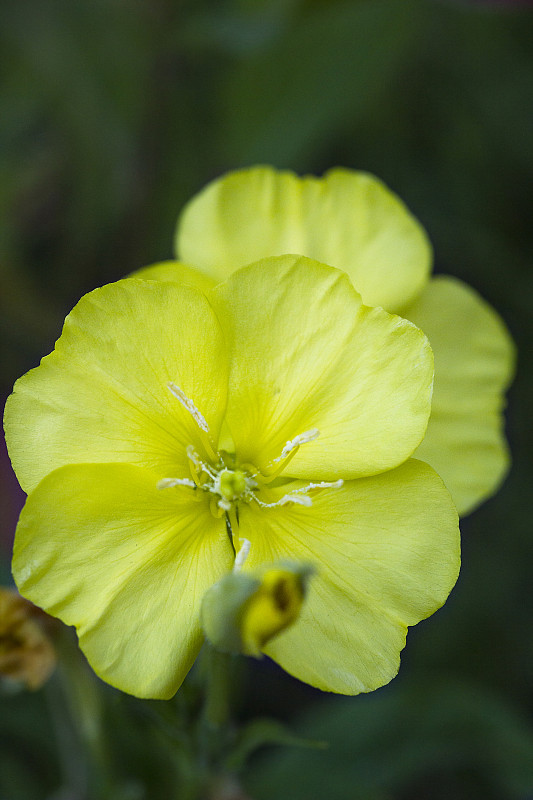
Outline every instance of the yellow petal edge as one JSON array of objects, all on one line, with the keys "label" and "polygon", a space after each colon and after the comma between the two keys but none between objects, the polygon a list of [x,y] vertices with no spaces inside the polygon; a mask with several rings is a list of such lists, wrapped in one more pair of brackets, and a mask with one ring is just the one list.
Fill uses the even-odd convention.
[{"label": "yellow petal edge", "polygon": [[[412,459],[396,469],[380,475],[348,482],[340,489],[316,494],[311,509],[294,506],[285,511],[273,509],[271,514],[259,517],[247,506],[241,516],[241,533],[252,542],[244,570],[252,570],[262,563],[288,558],[297,559],[315,566],[317,572],[310,580],[308,593],[297,622],[267,645],[264,651],[292,675],[322,690],[348,694],[372,691],[387,683],[396,675],[408,627],[431,615],[444,603],[457,579],[460,565],[460,538],[457,512],[441,479],[427,464]],[[297,482],[280,488],[280,492],[290,491],[297,487]]]},{"label": "yellow petal edge", "polygon": [[21,594],[69,625],[76,625],[81,646],[95,672],[111,685],[140,697],[169,698],[176,692],[199,652],[203,639],[199,621],[200,604],[204,592],[232,567],[233,553],[222,519],[214,519],[207,502],[194,502],[183,492],[163,492],[156,489],[157,474],[129,464],[83,464],[62,467],[47,475],[30,494],[20,517],[14,548],[13,574]]},{"label": "yellow petal edge", "polygon": [[339,168],[333,169],[320,178],[309,176],[300,178],[291,172],[260,166],[229,173],[210,183],[186,205],[178,222],[175,244],[177,258],[198,268],[219,282],[240,267],[265,257],[288,254],[303,255],[346,271],[367,306],[381,306],[394,312],[415,298],[427,281],[431,267],[432,251],[425,231],[398,197],[379,180],[368,173]]},{"label": "yellow petal edge", "polygon": [[227,420],[241,462],[252,462],[260,471],[270,466],[293,437],[315,430],[316,438],[301,447],[283,474],[321,480],[348,479],[392,469],[410,456],[424,435],[430,411],[433,376],[433,356],[425,335],[413,324],[378,308],[367,308],[343,272],[306,258],[291,255],[262,260],[240,270],[208,293],[225,334],[230,362]]},{"label": "yellow petal edge", "polygon": [[503,322],[495,310],[470,287],[455,278],[440,276],[431,280],[421,296],[403,312],[427,334],[435,355],[435,381],[431,416],[426,434],[415,455],[428,463],[441,475],[451,494],[461,515],[469,513],[496,491],[506,475],[509,465],[509,454],[504,432],[505,391],[513,375],[515,356],[513,342]]},{"label": "yellow petal edge", "polygon": [[190,414],[169,390],[168,384],[173,381],[194,401],[208,422],[213,438],[217,439],[225,411],[228,366],[223,334],[213,311],[205,296],[195,288],[162,281],[150,281],[130,278],[96,289],[83,297],[66,318],[63,331],[52,353],[41,360],[41,364],[18,380],[6,404],[4,420],[7,444],[12,463],[22,488],[29,493],[48,472],[66,464],[125,462],[160,471],[160,475],[187,475],[190,470],[185,448],[190,444],[201,450],[200,431]]}]

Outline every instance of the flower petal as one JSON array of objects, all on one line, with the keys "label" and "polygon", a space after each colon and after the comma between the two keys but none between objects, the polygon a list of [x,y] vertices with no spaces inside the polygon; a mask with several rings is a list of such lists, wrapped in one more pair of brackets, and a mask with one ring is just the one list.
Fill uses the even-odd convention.
[{"label": "flower petal", "polygon": [[191,489],[156,490],[157,474],[131,465],[85,464],[60,468],[46,476],[28,498],[17,529],[12,572],[22,594],[64,622],[77,627],[80,644],[96,672],[107,682],[139,697],[168,698],[175,693],[192,664],[202,643],[199,615],[202,594],[231,567],[234,555],[225,530],[225,522],[210,515],[207,495],[201,495],[197,503]]},{"label": "flower petal", "polygon": [[[260,564],[287,558],[316,566],[317,574],[310,579],[309,590],[298,620],[265,647],[265,652],[296,677],[321,689],[348,694],[371,691],[390,681],[398,671],[400,650],[404,647],[407,627],[430,615],[444,603],[457,578],[460,560],[458,519],[452,501],[441,480],[429,466],[412,459],[397,469],[378,476],[349,482],[339,489],[324,489],[314,494],[312,507],[286,506],[259,511],[253,506],[242,508],[239,535],[249,539],[251,546],[244,568],[252,570]],[[287,493],[301,485],[294,483],[278,488],[278,493]]]},{"label": "flower petal", "polygon": [[351,478],[391,469],[409,457],[422,438],[429,414],[433,370],[432,353],[425,337],[413,324],[380,310],[365,307],[344,273],[302,257],[289,256],[267,259],[242,269],[209,294],[226,334],[231,363],[227,419],[241,463],[248,461],[264,472],[271,468],[287,443],[299,435],[317,428],[321,436],[301,446],[287,471],[291,476],[322,479]]},{"label": "flower petal", "polygon": [[168,388],[169,381],[176,383],[195,404],[208,423],[213,441],[217,440],[225,408],[228,367],[222,333],[212,310],[204,295],[192,288],[161,282],[127,279],[94,291],[83,297],[68,317],[54,352],[42,360],[41,365],[19,379],[6,405],[5,426],[9,451],[18,479],[28,492],[50,471],[68,463],[86,463],[129,462],[157,470],[162,477],[185,477],[190,473],[185,449],[190,443],[201,451],[202,435],[198,424]]},{"label": "flower petal", "polygon": [[423,229],[396,195],[375,177],[366,173],[337,168],[325,174],[323,178],[301,177],[262,166],[230,173],[212,182],[189,202],[179,220],[176,238],[177,257],[197,266],[218,280],[222,280],[237,268],[265,257],[294,253],[307,256],[346,271],[366,304],[396,310],[416,297],[428,278],[432,258],[430,244]]},{"label": "flower petal", "polygon": [[168,281],[192,286],[203,292],[207,291],[215,285],[215,281],[210,277],[206,275],[198,269],[189,266],[181,262],[168,260],[144,267],[132,273],[129,277],[138,278],[145,280],[151,280]]},{"label": "flower petal", "polygon": [[416,452],[416,457],[428,462],[444,480],[461,515],[471,511],[496,490],[507,472],[509,460],[503,429],[504,392],[513,374],[514,350],[510,336],[498,314],[472,289],[460,281],[450,277],[439,277],[432,280],[417,301],[403,312],[426,333],[434,350],[435,362],[435,382],[431,416],[425,438]]}]

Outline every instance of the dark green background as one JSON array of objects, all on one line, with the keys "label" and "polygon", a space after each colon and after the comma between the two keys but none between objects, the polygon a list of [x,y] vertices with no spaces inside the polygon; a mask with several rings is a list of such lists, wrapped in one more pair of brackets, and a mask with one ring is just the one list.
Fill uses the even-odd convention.
[{"label": "dark green background", "polygon": [[[54,346],[63,318],[82,293],[148,263],[170,257],[174,225],[182,204],[207,181],[227,170],[259,162],[316,174],[338,164],[376,173],[407,202],[428,231],[435,248],[436,270],[464,278],[502,313],[518,345],[518,372],[509,400],[508,429],[514,468],[500,493],[462,523],[464,556],[460,580],[445,608],[410,633],[399,678],[371,696],[347,699],[322,695],[294,681],[266,661],[253,667],[240,714],[266,713],[290,720],[295,730],[332,742],[328,750],[263,751],[248,770],[246,782],[253,798],[401,800],[440,799],[527,800],[533,799],[533,673],[532,600],[533,532],[530,495],[533,482],[531,335],[532,331],[533,9],[531,3],[440,2],[428,0],[189,0],[4,0],[0,7],[0,333],[0,397],[7,396],[14,380]],[[41,693],[0,698],[0,800],[42,800],[58,789],[58,769],[46,701]],[[113,737],[122,775],[131,778],[128,798],[170,798],[167,755],[126,719],[123,711],[115,715]],[[0,528],[4,582],[9,581],[9,551],[20,495],[2,462]]]}]

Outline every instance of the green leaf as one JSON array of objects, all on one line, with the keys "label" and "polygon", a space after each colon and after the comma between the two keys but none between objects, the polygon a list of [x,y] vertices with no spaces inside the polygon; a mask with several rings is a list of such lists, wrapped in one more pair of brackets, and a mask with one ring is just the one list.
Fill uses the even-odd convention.
[{"label": "green leaf", "polygon": [[431,798],[464,797],[465,774],[474,788],[469,797],[520,800],[532,793],[533,787],[533,733],[524,716],[507,701],[482,687],[461,681],[435,680],[425,685],[414,679],[408,683],[397,680],[394,685],[371,695],[354,698],[332,698],[317,706],[301,723],[301,728],[310,736],[327,739],[331,746],[327,753],[290,751],[270,756],[255,766],[247,781],[247,788],[256,800],[280,796],[287,800],[306,800],[310,797],[326,797],[330,800],[373,800],[394,796],[421,796],[420,786],[434,785]]},{"label": "green leaf", "polygon": [[240,731],[237,741],[227,760],[227,767],[232,771],[238,771],[243,767],[250,755],[260,748],[266,745],[280,745],[310,749],[314,750],[318,749],[322,750],[329,746],[326,742],[300,736],[290,731],[286,725],[279,721],[265,718],[253,720]]}]

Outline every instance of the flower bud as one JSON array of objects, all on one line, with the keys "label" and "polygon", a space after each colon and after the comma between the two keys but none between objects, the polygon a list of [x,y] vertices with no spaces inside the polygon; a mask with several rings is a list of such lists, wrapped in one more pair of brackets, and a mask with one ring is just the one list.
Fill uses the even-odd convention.
[{"label": "flower bud", "polygon": [[54,647],[38,620],[41,615],[45,617],[44,613],[23,598],[14,590],[0,587],[0,678],[16,686],[18,684],[30,689],[38,689],[48,680],[56,664],[56,657]]},{"label": "flower bud", "polygon": [[223,651],[244,654],[259,657],[267,642],[290,625],[297,619],[305,597],[307,582],[313,571],[310,566],[289,562],[266,566],[259,572],[233,572],[225,576],[207,591],[202,601],[201,620],[206,636],[213,646]]}]

